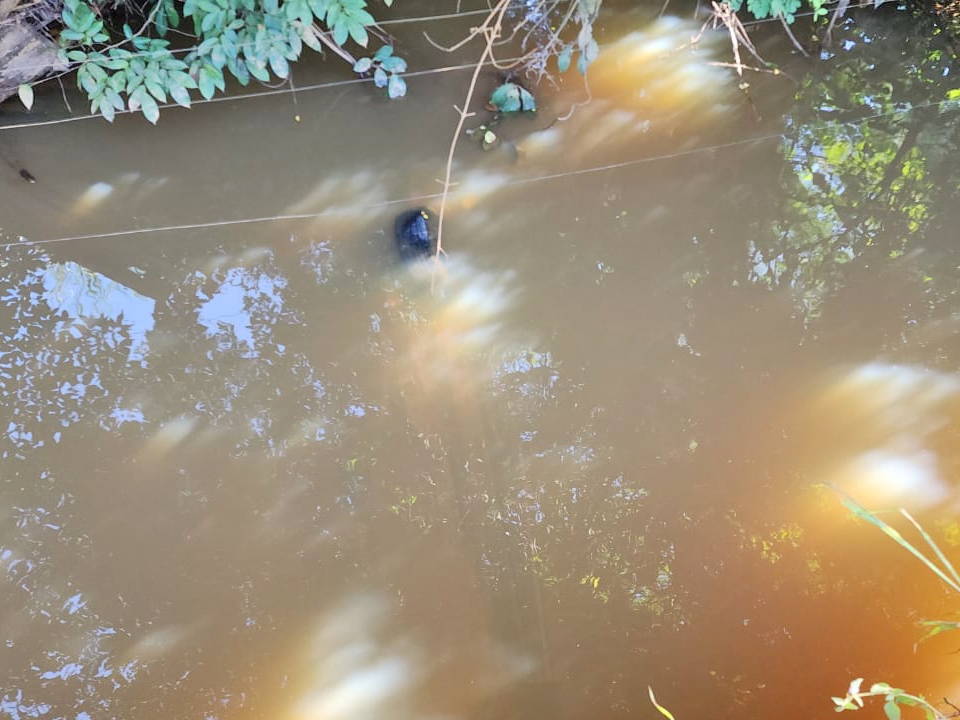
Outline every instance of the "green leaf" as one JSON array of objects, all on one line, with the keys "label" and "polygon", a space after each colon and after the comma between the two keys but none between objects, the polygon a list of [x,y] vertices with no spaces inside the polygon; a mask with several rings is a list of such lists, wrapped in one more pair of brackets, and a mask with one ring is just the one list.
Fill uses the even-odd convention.
[{"label": "green leaf", "polygon": [[557,58],[558,70],[562,73],[566,72],[570,65],[571,64],[573,48],[572,44],[566,46]]},{"label": "green leaf", "polygon": [[348,29],[350,37],[358,44],[363,47],[367,46],[369,39],[368,34],[364,27],[360,24],[351,22]]},{"label": "green leaf", "polygon": [[160,112],[156,101],[148,94],[144,93],[141,105],[141,110],[145,118],[152,124],[156,124],[159,118]]},{"label": "green leaf", "polygon": [[235,59],[231,59],[228,63],[227,67],[241,85],[245,87],[250,83],[250,74],[247,66],[243,61],[239,61]]},{"label": "green leaf", "polygon": [[104,103],[99,103],[99,109],[101,114],[107,121],[112,123],[115,118],[116,111],[112,104],[108,102]]},{"label": "green leaf", "polygon": [[[374,56],[374,60],[379,62],[383,62],[393,54],[393,47],[390,45],[384,45],[378,49]],[[957,91],[960,93],[960,90]]]},{"label": "green leaf", "polygon": [[85,39],[85,35],[82,33],[68,28],[61,31],[59,36],[61,40],[81,41]]},{"label": "green leaf", "polygon": [[369,71],[372,66],[373,62],[370,57],[362,57],[354,64],[353,68],[354,72],[359,73],[364,73]]},{"label": "green leaf", "polygon": [[104,91],[104,96],[109,103],[117,110],[124,110],[125,104],[120,94],[111,87],[107,87]]},{"label": "green leaf", "polygon": [[327,8],[325,21],[328,27],[331,27],[337,23],[341,17],[342,13],[342,9],[341,6],[335,2],[326,2]]},{"label": "green leaf", "polygon": [[287,78],[289,74],[289,66],[287,61],[283,55],[275,48],[272,48],[268,57],[271,68],[275,75],[281,78]]},{"label": "green leaf", "polygon": [[388,95],[392,100],[406,95],[406,84],[404,79],[398,75],[392,74],[389,79],[388,86]]},{"label": "green leaf", "polygon": [[269,82],[270,78],[269,73],[266,69],[266,64],[261,60],[246,58],[246,66],[252,76],[262,82]]},{"label": "green leaf", "polygon": [[536,112],[536,102],[534,96],[529,91],[522,87],[520,87],[520,94],[521,110],[525,112]]},{"label": "green leaf", "polygon": [[145,81],[145,86],[148,92],[159,102],[166,102],[166,93],[161,85],[150,81],[149,79]]},{"label": "green leaf", "polygon": [[501,85],[495,89],[491,96],[490,101],[500,112],[536,111],[536,101],[530,92],[515,83],[509,82]]},{"label": "green leaf", "polygon": [[[90,96],[94,95],[97,89],[97,80],[88,72],[84,72],[82,73],[78,72],[78,85]],[[82,70],[86,68],[85,65]]]},{"label": "green leaf", "polygon": [[171,82],[169,86],[170,95],[173,101],[185,108],[190,108],[191,104],[190,96],[188,90],[181,85],[174,84]]},{"label": "green leaf", "polygon": [[309,47],[318,53],[322,52],[323,48],[318,36],[311,23],[310,25],[302,25],[298,28],[302,41]]},{"label": "green leaf", "polygon": [[335,23],[332,28],[333,40],[339,46],[343,46],[349,36],[348,22],[344,19],[342,19]]},{"label": "green leaf", "polygon": [[349,15],[352,21],[366,27],[374,25],[376,22],[372,15],[364,9],[356,9],[350,11]]},{"label": "green leaf", "polygon": [[127,77],[125,72],[117,72],[112,75],[108,81],[108,86],[115,91],[119,93],[125,90],[127,83]]},{"label": "green leaf", "polygon": [[919,640],[923,641],[943,632],[955,631],[960,629],[960,622],[948,621],[922,621],[920,624],[929,628],[928,632]]},{"label": "green leaf", "polygon": [[407,68],[407,64],[405,60],[397,56],[391,56],[382,61],[382,66],[386,71],[396,73],[401,73],[405,72]]},{"label": "green leaf", "polygon": [[387,86],[388,82],[388,77],[386,72],[379,66],[374,73],[374,80],[375,86],[379,88],[383,88]]},{"label": "green leaf", "polygon": [[514,112],[520,110],[519,90],[518,86],[513,83],[504,83],[496,88],[491,95],[490,101],[500,112]]},{"label": "green leaf", "polygon": [[215,93],[217,85],[217,75],[215,69],[209,65],[204,65],[201,69],[198,78],[199,91],[204,98],[208,100],[212,98]]},{"label": "green leaf", "polygon": [[31,109],[34,102],[34,92],[33,87],[29,84],[25,83],[18,86],[18,95],[21,102],[27,110]]},{"label": "green leaf", "polygon": [[884,712],[889,720],[900,720],[901,714],[901,710],[895,701],[891,700],[884,703]]}]

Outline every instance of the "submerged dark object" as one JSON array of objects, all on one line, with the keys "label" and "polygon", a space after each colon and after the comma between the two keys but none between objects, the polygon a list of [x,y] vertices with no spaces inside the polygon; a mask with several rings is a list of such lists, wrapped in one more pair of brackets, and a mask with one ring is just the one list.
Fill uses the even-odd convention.
[{"label": "submerged dark object", "polygon": [[432,223],[434,216],[427,208],[422,207],[399,214],[395,222],[395,240],[402,260],[406,261],[411,260],[428,258],[436,253],[437,245],[437,235]]}]

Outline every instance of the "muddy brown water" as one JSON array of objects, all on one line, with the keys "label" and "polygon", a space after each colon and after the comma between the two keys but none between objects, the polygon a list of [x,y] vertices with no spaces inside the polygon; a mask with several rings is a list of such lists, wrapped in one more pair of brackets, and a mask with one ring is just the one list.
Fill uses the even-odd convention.
[{"label": "muddy brown water", "polygon": [[[721,39],[678,51],[699,25],[612,6],[597,25],[608,52],[594,69],[593,102],[550,128],[584,93],[575,77],[544,93],[538,117],[511,119],[497,129],[516,146],[485,154],[466,139],[460,144],[445,234],[446,268],[433,275],[398,269],[390,238],[394,215],[435,192],[470,68],[410,77],[410,98],[390,104],[365,83],[303,88],[350,78],[331,61],[297,66],[297,91],[167,110],[156,128],[133,116],[0,130],[4,154],[38,178],[34,185],[0,164],[0,568],[0,715],[9,718],[264,718],[294,720],[656,717],[647,688],[678,718],[826,717],[855,676],[958,701],[956,638],[915,645],[923,618],[954,619],[959,600],[915,560],[868,524],[853,522],[824,482],[832,482],[879,510],[907,506],[954,556],[960,381],[957,375],[956,108],[946,102],[956,68],[923,21],[893,9],[851,19],[817,61],[798,59],[779,33],[757,30],[758,45],[790,78],[754,74],[746,97],[728,67]],[[394,26],[415,71],[470,61],[421,48],[416,24]],[[49,91],[33,115],[5,107],[7,126],[63,117],[59,90]],[[439,41],[454,41],[473,21],[432,25]],[[411,18],[445,10],[442,3],[405,3],[398,11]]]}]

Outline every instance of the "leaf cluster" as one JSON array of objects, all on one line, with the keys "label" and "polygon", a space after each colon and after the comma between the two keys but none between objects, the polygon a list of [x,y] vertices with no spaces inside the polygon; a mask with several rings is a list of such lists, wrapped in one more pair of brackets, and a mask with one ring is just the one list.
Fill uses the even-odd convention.
[{"label": "leaf cluster", "polygon": [[375,86],[379,88],[386,88],[391,99],[399,98],[406,94],[406,84],[401,75],[407,68],[406,61],[393,54],[393,47],[389,45],[384,45],[377,51],[373,57],[362,57],[353,65],[353,70],[360,74],[369,74],[372,70]]},{"label": "leaf cluster", "polygon": [[[756,19],[775,18],[781,18],[790,25],[795,21],[797,12],[801,9],[804,0],[746,0],[746,6],[749,13]],[[816,18],[826,15],[825,0],[807,0]],[[736,13],[743,8],[744,0],[724,0]]]},{"label": "leaf cluster", "polygon": [[910,694],[902,689],[893,687],[885,683],[874,683],[867,692],[860,689],[864,678],[857,678],[851,682],[845,698],[835,697],[831,698],[834,703],[836,712],[858,710],[864,707],[866,698],[879,697],[884,698],[884,712],[889,720],[901,720],[901,707],[916,707],[922,711],[927,720],[941,720],[944,716],[923,697]]},{"label": "leaf cluster", "polygon": [[[300,59],[304,46],[321,53],[325,44],[342,48],[348,41],[367,48],[375,18],[367,9],[367,0],[168,0],[158,0],[140,31],[135,32],[125,23],[122,38],[113,39],[101,16],[100,9],[88,0],[65,0],[60,37],[61,59],[77,68],[77,83],[91,101],[91,110],[112,121],[118,111],[140,111],[153,124],[159,119],[160,104],[170,100],[184,107],[190,107],[192,90],[208,101],[219,91],[225,92],[228,74],[245,87],[254,79],[266,84],[274,77],[286,80],[290,74],[290,63]],[[407,88],[401,75],[407,64],[389,45],[380,48],[374,57],[356,62],[355,69],[360,74],[375,66],[374,80],[378,87],[386,87],[390,97],[401,97]],[[192,36],[196,42],[181,58],[174,54],[165,36],[188,22],[192,24]],[[383,0],[386,6],[394,0]]]}]

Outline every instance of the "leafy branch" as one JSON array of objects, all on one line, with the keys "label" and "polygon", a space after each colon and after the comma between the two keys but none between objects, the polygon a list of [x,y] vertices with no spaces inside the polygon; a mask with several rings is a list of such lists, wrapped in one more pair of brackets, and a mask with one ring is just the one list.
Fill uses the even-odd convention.
[{"label": "leafy branch", "polygon": [[841,712],[851,710],[858,710],[864,707],[866,699],[877,697],[885,698],[884,711],[889,720],[901,720],[901,707],[916,707],[921,709],[928,720],[943,720],[948,717],[940,712],[925,699],[921,696],[913,695],[899,688],[895,688],[885,683],[874,683],[867,692],[859,690],[864,678],[857,678],[850,683],[847,694],[844,698],[835,697],[831,698],[835,705],[835,712]]},{"label": "leafy branch", "polygon": [[[62,60],[77,68],[77,83],[91,101],[91,110],[112,121],[118,111],[140,111],[153,124],[159,119],[159,104],[170,100],[184,107],[190,107],[192,89],[208,100],[226,89],[226,72],[244,87],[254,79],[267,84],[272,78],[289,79],[291,62],[298,60],[305,46],[319,53],[330,48],[362,74],[373,67],[376,86],[386,87],[390,98],[404,95],[406,87],[401,75],[407,63],[395,54],[391,45],[380,47],[374,57],[357,61],[343,46],[350,42],[366,48],[373,33],[382,36],[365,0],[185,0],[181,7],[172,0],[158,0],[140,30],[135,32],[125,23],[121,40],[107,46],[112,39],[99,9],[85,0],[64,0],[60,40]],[[182,59],[175,56],[164,36],[190,19],[197,42]],[[21,90],[21,99],[32,101],[32,94]],[[382,0],[389,7],[394,0]]]}]

